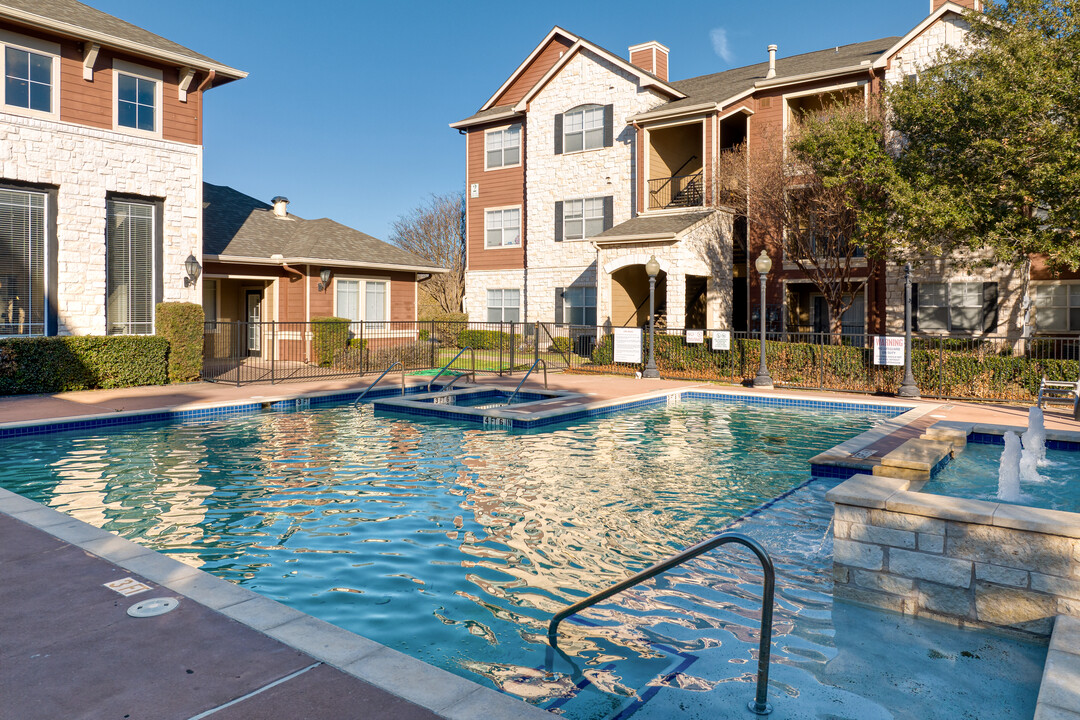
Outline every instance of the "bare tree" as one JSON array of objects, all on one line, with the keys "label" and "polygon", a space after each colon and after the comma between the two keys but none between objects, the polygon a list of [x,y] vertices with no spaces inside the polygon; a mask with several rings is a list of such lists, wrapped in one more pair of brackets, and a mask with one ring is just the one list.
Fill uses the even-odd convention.
[{"label": "bare tree", "polygon": [[884,125],[862,102],[856,105],[838,103],[789,125],[787,142],[771,133],[755,136],[748,155],[745,145],[723,152],[717,162],[717,204],[734,209],[767,247],[783,248],[784,260],[796,264],[821,294],[829,309],[830,334],[840,335],[842,316],[869,280],[870,261],[887,253],[888,178],[893,171],[892,159],[886,151]]},{"label": "bare tree", "polygon": [[449,269],[446,274],[435,274],[420,284],[421,304],[425,298],[443,313],[461,313],[464,290],[465,266],[465,238],[463,230],[464,212],[464,199],[460,193],[433,194],[407,214],[399,217],[392,225],[391,242],[430,261],[434,264]]}]

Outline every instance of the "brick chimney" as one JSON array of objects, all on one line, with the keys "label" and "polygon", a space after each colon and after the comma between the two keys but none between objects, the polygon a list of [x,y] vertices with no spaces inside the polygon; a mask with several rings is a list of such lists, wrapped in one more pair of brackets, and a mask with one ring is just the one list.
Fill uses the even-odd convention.
[{"label": "brick chimney", "polygon": [[934,12],[947,2],[951,2],[962,7],[980,12],[984,10],[984,3],[980,0],[930,0],[930,14]]},{"label": "brick chimney", "polygon": [[656,76],[664,82],[668,82],[668,61],[669,49],[655,40],[629,47],[629,59],[632,64]]}]

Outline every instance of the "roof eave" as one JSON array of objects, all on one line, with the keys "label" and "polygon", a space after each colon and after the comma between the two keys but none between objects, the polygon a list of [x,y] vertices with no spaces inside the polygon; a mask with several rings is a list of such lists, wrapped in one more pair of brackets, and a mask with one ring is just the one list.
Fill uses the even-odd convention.
[{"label": "roof eave", "polygon": [[593,237],[591,241],[597,245],[613,245],[631,243],[651,243],[672,242],[678,239],[678,233],[670,232],[664,233],[646,233],[635,235],[626,235],[602,237]]},{"label": "roof eave", "polygon": [[247,77],[248,73],[216,62],[208,62],[204,59],[153,47],[140,43],[49,18],[3,5],[0,9],[0,17],[5,17],[30,27],[57,32],[74,37],[96,42],[109,47],[164,61],[183,67],[192,67],[205,71],[214,71],[219,80],[218,84]]},{"label": "roof eave", "polygon": [[435,274],[442,274],[450,271],[445,268],[427,266],[389,263],[363,262],[326,258],[288,257],[276,258],[222,254],[213,254],[203,253],[203,261],[230,263],[237,263],[272,266],[307,264],[315,264],[409,272],[419,272]]},{"label": "roof eave", "polygon": [[555,35],[559,34],[571,41],[571,43],[577,42],[579,38],[556,25],[514,71],[503,84],[485,103],[481,108],[481,112],[495,105],[495,102],[517,78],[551,40]]},{"label": "roof eave", "polygon": [[873,65],[868,61],[860,64],[802,74],[793,76],[780,77],[755,82],[754,88],[758,89],[775,87],[834,77],[873,70]]},{"label": "roof eave", "polygon": [[707,102],[694,105],[681,107],[665,111],[664,109],[653,110],[631,116],[627,119],[631,122],[645,122],[658,119],[668,119],[688,115],[711,112],[718,109],[718,104],[714,102]]},{"label": "roof eave", "polygon": [[492,122],[514,118],[521,117],[523,113],[512,110],[502,113],[498,113],[478,118],[472,117],[448,124],[450,128],[459,129]]},{"label": "roof eave", "polygon": [[885,68],[892,57],[921,33],[945,14],[951,12],[962,14],[966,9],[952,2],[946,2],[925,18],[879,57],[872,65],[876,69]]}]

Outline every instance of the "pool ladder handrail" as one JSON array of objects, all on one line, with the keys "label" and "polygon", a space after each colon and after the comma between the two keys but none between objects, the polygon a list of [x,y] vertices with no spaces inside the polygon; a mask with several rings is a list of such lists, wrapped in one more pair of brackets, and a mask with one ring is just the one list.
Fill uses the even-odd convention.
[{"label": "pool ladder handrail", "polygon": [[397,366],[401,366],[401,393],[405,396],[405,367],[402,361],[396,361],[380,374],[378,378],[367,387],[357,398],[354,402],[354,408],[359,409],[360,403],[365,395],[392,370]]},{"label": "pool ladder handrail", "polygon": [[775,570],[769,554],[757,541],[741,533],[725,532],[682,551],[638,573],[623,581],[565,608],[554,615],[548,626],[548,643],[556,648],[558,627],[562,620],[627,589],[719,546],[730,543],[740,544],[748,548],[757,556],[764,573],[757,681],[755,698],[748,703],[749,710],[758,715],[766,715],[772,712],[772,707],[767,701],[767,691],[771,646],[773,607],[775,584]]},{"label": "pool ladder handrail", "polygon": [[463,378],[471,378],[474,383],[475,381],[475,373],[470,371],[471,372],[464,372],[455,376],[445,385],[440,388],[440,392],[446,392],[459,380]]},{"label": "pool ladder handrail", "polygon": [[544,388],[548,389],[547,370],[547,366],[546,361],[542,358],[537,358],[530,367],[504,405],[510,405],[513,401],[521,387],[538,364],[542,364],[544,372]]},{"label": "pool ladder handrail", "polygon": [[471,359],[471,372],[474,378],[476,373],[475,364],[475,351],[470,347],[460,348],[458,353],[445,365],[438,372],[427,385],[427,392],[430,392],[432,384],[443,374],[447,371],[447,370],[466,350],[470,351]]}]

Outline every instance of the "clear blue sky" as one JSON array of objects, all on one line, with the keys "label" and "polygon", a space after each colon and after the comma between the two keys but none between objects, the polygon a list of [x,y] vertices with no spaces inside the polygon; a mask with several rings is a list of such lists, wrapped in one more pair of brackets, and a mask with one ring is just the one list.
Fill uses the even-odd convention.
[{"label": "clear blue sky", "polygon": [[431,193],[462,190],[464,182],[464,139],[446,125],[472,114],[499,86],[555,24],[625,57],[629,45],[656,39],[669,47],[672,81],[767,60],[767,44],[778,43],[780,57],[907,32],[929,13],[929,0],[894,0],[885,4],[851,0],[746,2],[604,2],[544,0],[528,3],[452,2],[353,2],[261,0],[190,0],[182,4],[142,0],[83,0],[89,4],[248,73],[250,77],[212,90],[206,96],[204,130],[204,177],[209,182],[228,185],[265,201],[280,193],[291,199],[290,210],[305,218],[328,217],[387,240],[392,222]]}]

